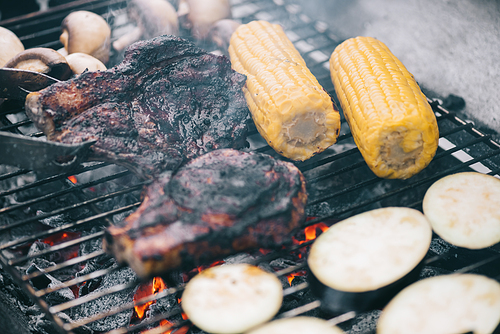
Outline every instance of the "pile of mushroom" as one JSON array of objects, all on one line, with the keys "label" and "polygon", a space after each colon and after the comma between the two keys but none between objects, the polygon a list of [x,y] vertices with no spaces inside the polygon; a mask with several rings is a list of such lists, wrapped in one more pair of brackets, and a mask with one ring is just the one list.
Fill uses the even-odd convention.
[{"label": "pile of mushroom", "polygon": [[60,42],[64,45],[64,49],[59,50],[64,56],[76,53],[83,53],[91,56],[97,59],[104,64],[108,62],[110,54],[111,42],[111,29],[107,22],[99,15],[92,12],[82,10],[73,12],[65,17],[61,25],[62,32],[60,36]]},{"label": "pile of mushroom", "polygon": [[[111,28],[103,17],[90,11],[81,10],[73,12],[66,16],[62,22],[60,40],[64,47],[56,51],[48,48],[35,48],[26,50],[18,37],[10,30],[0,27],[0,67],[7,67],[31,70],[46,74],[65,81],[72,73],[77,75],[85,71],[106,70],[106,65],[109,60],[111,48]],[[113,44],[114,50],[121,51],[129,45],[141,39],[147,39],[166,34],[177,35],[180,28],[188,30],[194,38],[201,40],[209,40],[226,52],[232,32],[241,24],[231,18],[230,0],[177,0],[177,9],[167,0],[130,0],[127,9],[129,19],[135,26],[131,31],[117,39]]]}]

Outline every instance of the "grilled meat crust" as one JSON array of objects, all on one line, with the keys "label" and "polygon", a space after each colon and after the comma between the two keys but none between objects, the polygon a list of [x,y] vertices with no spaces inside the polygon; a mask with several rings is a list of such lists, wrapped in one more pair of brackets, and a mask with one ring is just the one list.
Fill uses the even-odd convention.
[{"label": "grilled meat crust", "polygon": [[26,111],[37,127],[45,133],[50,140],[66,143],[78,143],[90,140],[98,141],[91,147],[90,160],[109,161],[126,166],[140,176],[151,179],[165,169],[174,169],[184,162],[214,149],[227,148],[243,148],[246,144],[246,123],[249,118],[249,112],[242,90],[246,77],[232,70],[229,60],[224,56],[218,56],[208,53],[185,40],[174,36],[162,36],[150,40],[137,42],[128,48],[122,63],[106,71],[86,72],[71,80],[55,84],[41,91],[29,94],[26,100]]},{"label": "grilled meat crust", "polygon": [[165,172],[147,188],[143,202],[137,210],[125,219],[121,226],[112,226],[107,229],[103,247],[120,262],[129,264],[139,276],[144,278],[161,274],[177,268],[190,268],[233,253],[259,248],[275,248],[290,241],[290,233],[301,225],[305,218],[305,207],[307,199],[305,180],[300,170],[291,163],[278,160],[261,153],[250,153],[229,149],[223,149],[210,152],[189,162],[174,174],[169,171]]}]

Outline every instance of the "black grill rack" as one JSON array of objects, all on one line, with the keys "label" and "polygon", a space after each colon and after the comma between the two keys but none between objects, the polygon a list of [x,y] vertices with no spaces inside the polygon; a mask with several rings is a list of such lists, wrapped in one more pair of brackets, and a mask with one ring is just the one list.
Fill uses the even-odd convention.
[{"label": "black grill rack", "polygon": [[[103,252],[100,245],[105,227],[122,219],[139,206],[141,189],[148,183],[136,179],[128,170],[105,163],[86,163],[69,174],[42,175],[8,166],[0,166],[0,264],[41,309],[61,333],[78,333],[107,318],[121,319],[129,317],[135,305],[175,298],[182,292],[183,284],[171,279],[166,290],[134,302],[130,297],[139,283],[132,274],[123,279],[120,273],[128,269],[114,264],[112,258]],[[354,143],[346,122],[342,118],[342,130],[337,144],[306,162],[296,164],[306,176],[309,197],[307,226],[322,222],[334,222],[371,209],[390,206],[404,206],[420,210],[425,191],[437,179],[453,173],[473,170],[498,177],[500,173],[500,144],[442,107],[438,99],[430,99],[430,103],[437,117],[440,131],[439,149],[431,164],[422,172],[408,180],[386,180],[376,177],[367,167]],[[312,20],[303,14],[300,7],[284,0],[232,0],[233,17],[244,23],[259,19],[281,24],[323,87],[336,99],[328,68],[329,56],[341,41],[324,23]],[[111,24],[114,39],[127,28],[126,1],[114,0],[102,1],[85,0],[72,2],[44,12],[4,21],[0,24],[19,35],[26,48],[40,46],[57,49],[63,47],[58,40],[61,20],[72,11],[81,9],[93,11],[103,16]],[[500,258],[498,245],[482,250],[473,251],[454,247],[434,235],[421,277],[457,272],[475,272],[500,280]],[[320,302],[310,294],[307,281],[302,277],[285,289],[285,305],[277,317],[309,315],[325,318],[347,330],[364,315],[352,312],[338,315],[325,314],[321,309]],[[274,269],[285,285],[287,275],[308,270],[303,256],[312,241],[270,253],[241,254],[247,261]],[[189,325],[189,320],[183,320],[180,305],[174,305],[153,315],[143,322],[116,321],[117,326],[96,332],[127,333],[148,330],[159,333]],[[0,130],[36,137],[43,137],[25,116],[22,104],[7,100],[0,108]],[[250,150],[266,153],[282,160],[258,134],[250,122]],[[99,290],[95,285],[103,285],[109,277],[116,278],[115,284]],[[76,299],[65,293],[72,289],[82,291],[82,285],[86,290]],[[96,304],[104,306],[96,312],[81,312],[82,309],[95,308]],[[60,243],[49,245],[47,241],[56,236],[62,238]],[[72,309],[87,315],[71,319]],[[118,63],[120,55],[114,54],[111,59]],[[102,299],[122,301],[105,304]],[[169,319],[171,323],[159,325],[162,319]],[[77,183],[70,182],[69,176],[76,176]],[[76,257],[66,257],[76,249]],[[201,332],[191,326],[190,333]],[[203,44],[209,51],[213,45]]]}]

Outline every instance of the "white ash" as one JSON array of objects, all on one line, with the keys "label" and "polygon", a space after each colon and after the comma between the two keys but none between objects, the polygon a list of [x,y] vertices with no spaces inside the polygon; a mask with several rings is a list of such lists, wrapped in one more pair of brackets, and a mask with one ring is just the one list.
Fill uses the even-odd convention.
[{"label": "white ash", "polygon": [[[374,310],[374,311],[363,313],[357,316],[357,317],[348,323],[353,325],[348,329],[344,329],[346,334],[376,334],[376,324],[381,314],[381,310]],[[338,326],[342,328],[342,323]]]}]

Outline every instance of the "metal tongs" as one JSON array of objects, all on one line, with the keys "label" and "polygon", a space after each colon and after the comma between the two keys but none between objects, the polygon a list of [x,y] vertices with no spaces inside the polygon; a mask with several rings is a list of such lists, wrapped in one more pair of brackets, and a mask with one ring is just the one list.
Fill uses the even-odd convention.
[{"label": "metal tongs", "polygon": [[[80,144],[66,144],[49,141],[40,138],[36,138],[4,131],[0,131],[0,164],[4,164],[45,173],[59,173],[68,171],[78,165],[86,158],[89,148],[95,141],[79,143]],[[59,81],[59,80],[44,74],[32,71],[7,68],[0,68],[0,99],[4,98],[24,101],[29,93],[43,89]]]}]

